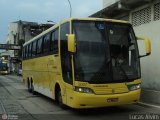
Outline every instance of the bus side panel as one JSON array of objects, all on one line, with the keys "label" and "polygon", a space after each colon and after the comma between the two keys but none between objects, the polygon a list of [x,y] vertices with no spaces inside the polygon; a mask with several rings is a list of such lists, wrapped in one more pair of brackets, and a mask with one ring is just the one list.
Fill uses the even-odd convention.
[{"label": "bus side panel", "polygon": [[56,83],[60,84],[58,82],[60,79],[61,77],[59,65],[60,67],[60,65],[58,61],[59,60],[59,56],[55,55],[51,55],[49,58],[48,69],[50,78],[49,89],[51,92],[52,90],[52,95],[53,97],[51,98],[55,99],[55,87]]},{"label": "bus side panel", "polygon": [[50,78],[48,70],[48,59],[50,58],[46,57],[39,57],[41,58],[36,58],[28,60],[23,61],[23,77],[26,81],[29,78],[30,81],[32,79],[34,84],[38,86],[40,86],[44,88],[48,88],[49,90]]}]

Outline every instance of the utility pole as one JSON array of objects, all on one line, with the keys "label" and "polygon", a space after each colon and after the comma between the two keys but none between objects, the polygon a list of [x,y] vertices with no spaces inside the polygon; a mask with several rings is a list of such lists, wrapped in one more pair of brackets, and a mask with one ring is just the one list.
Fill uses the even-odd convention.
[{"label": "utility pole", "polygon": [[70,0],[68,0],[68,1],[70,8],[70,19],[72,15],[72,8]]}]

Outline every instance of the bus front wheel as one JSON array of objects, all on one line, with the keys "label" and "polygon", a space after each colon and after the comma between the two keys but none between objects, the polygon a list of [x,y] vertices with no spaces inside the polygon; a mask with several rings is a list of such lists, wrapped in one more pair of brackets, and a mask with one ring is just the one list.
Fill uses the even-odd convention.
[{"label": "bus front wheel", "polygon": [[56,94],[56,101],[61,108],[65,109],[66,107],[67,106],[63,104],[62,96],[61,91],[60,89],[59,89]]}]

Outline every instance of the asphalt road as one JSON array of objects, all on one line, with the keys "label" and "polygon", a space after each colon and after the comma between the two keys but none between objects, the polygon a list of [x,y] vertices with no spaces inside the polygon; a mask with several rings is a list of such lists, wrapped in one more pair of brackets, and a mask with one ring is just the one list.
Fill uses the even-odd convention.
[{"label": "asphalt road", "polygon": [[7,116],[9,120],[43,120],[152,120],[160,120],[160,109],[152,107],[142,106],[137,104],[133,105],[126,105],[114,107],[101,108],[95,109],[89,109],[77,110],[69,108],[65,109],[65,110],[60,108],[53,100],[42,95],[41,94],[33,95],[27,91],[26,86],[25,87],[23,83],[21,77],[8,75],[0,75],[0,119],[4,120]]}]

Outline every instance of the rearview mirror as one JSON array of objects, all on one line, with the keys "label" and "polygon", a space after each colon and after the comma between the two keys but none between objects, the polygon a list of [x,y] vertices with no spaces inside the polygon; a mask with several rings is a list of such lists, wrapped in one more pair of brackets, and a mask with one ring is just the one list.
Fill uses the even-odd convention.
[{"label": "rearview mirror", "polygon": [[139,58],[143,57],[148,56],[151,54],[151,43],[149,38],[145,37],[137,37],[137,40],[143,40],[145,44],[145,47],[146,55],[140,55]]},{"label": "rearview mirror", "polygon": [[75,53],[76,52],[75,41],[75,35],[73,34],[69,34],[67,35],[68,41],[68,51],[72,53]]}]

